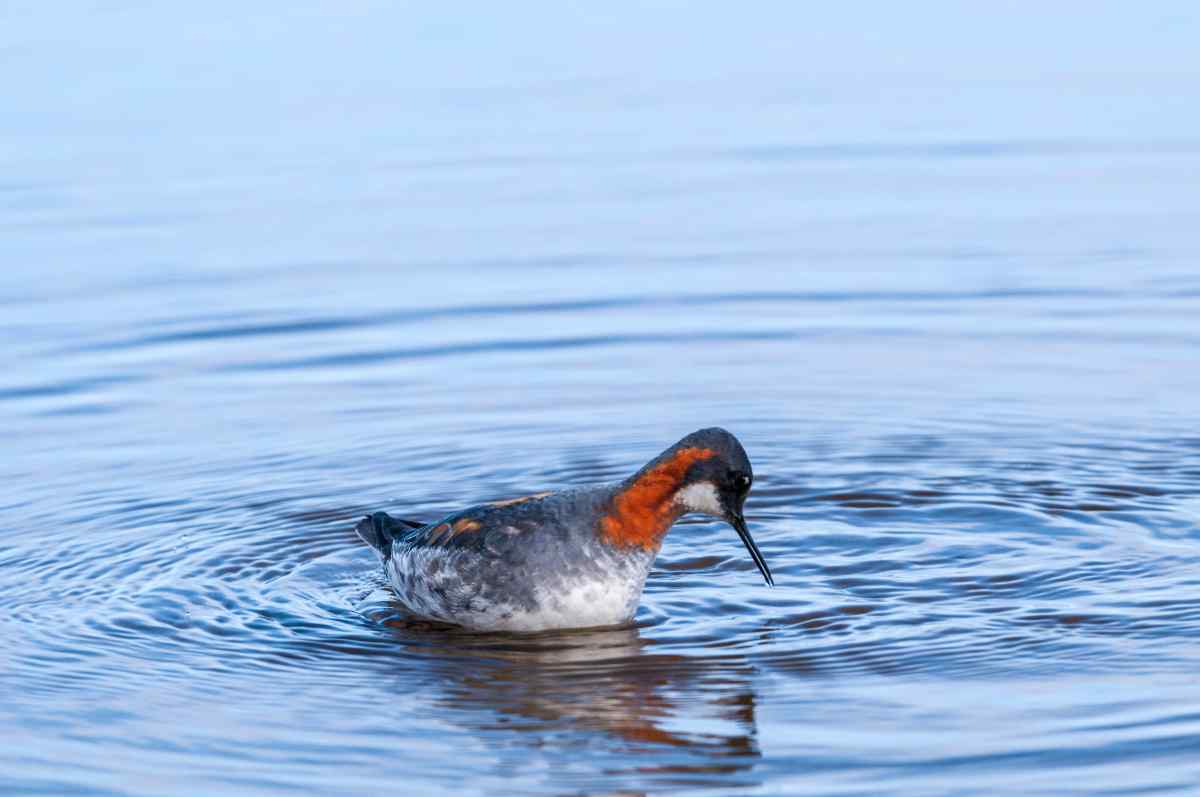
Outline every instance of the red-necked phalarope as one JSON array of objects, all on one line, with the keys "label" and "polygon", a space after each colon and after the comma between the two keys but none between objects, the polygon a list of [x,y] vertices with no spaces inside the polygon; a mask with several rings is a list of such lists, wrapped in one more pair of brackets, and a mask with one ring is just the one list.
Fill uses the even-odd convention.
[{"label": "red-necked phalarope", "polygon": [[535,495],[471,507],[431,524],[393,518],[380,511],[361,520],[355,531],[377,551],[401,601],[419,616],[485,631],[527,631],[626,624],[633,618],[648,574],[668,530],[684,513],[698,512],[726,520],[736,530],[768,584],[773,584],[772,576],[745,523],[742,509],[753,479],[750,461],[735,436],[718,427],[690,433],[621,483]]}]

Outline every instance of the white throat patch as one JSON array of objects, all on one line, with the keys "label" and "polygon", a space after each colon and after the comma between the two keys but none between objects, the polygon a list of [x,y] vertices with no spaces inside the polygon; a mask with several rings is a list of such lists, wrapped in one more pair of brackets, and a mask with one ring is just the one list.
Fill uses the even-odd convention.
[{"label": "white throat patch", "polygon": [[674,502],[682,506],[689,511],[699,512],[719,517],[724,514],[715,486],[712,482],[703,481],[689,485],[676,493]]}]

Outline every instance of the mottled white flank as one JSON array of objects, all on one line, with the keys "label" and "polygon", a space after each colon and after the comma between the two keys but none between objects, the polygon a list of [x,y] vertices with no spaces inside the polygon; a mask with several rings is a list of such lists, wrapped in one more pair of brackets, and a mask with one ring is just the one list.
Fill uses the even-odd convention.
[{"label": "mottled white flank", "polygon": [[675,494],[675,502],[690,511],[699,512],[720,517],[723,513],[714,483],[705,481],[689,485]]},{"label": "mottled white flank", "polygon": [[[389,560],[387,569],[392,584],[404,604],[418,615],[460,625],[473,630],[525,632],[559,628],[575,628],[624,625],[633,619],[654,557],[652,553],[627,555],[623,563],[608,570],[603,578],[587,578],[571,583],[562,580],[537,589],[535,609],[501,600],[489,600],[476,596],[460,602],[463,583],[455,572],[455,558],[466,554],[435,549],[418,549],[400,553]],[[440,560],[440,567],[432,567],[434,560]]]}]

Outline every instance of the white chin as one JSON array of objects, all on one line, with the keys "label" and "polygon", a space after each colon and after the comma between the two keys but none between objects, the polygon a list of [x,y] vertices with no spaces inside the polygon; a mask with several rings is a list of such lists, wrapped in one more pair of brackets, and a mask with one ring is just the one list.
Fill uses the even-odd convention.
[{"label": "white chin", "polygon": [[681,489],[675,496],[675,503],[681,505],[688,511],[693,511],[721,517],[724,513],[719,500],[715,485],[710,482],[698,482]]}]

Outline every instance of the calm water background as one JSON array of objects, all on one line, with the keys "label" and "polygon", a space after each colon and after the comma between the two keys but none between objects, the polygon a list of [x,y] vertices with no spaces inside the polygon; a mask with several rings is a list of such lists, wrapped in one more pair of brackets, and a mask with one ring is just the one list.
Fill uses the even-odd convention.
[{"label": "calm water background", "polygon": [[[183,10],[133,2],[0,9],[0,790],[9,793],[654,793],[900,795],[1196,793],[1200,766],[1200,24],[1193,4],[1056,4],[1049,10],[916,3],[835,9],[796,4],[698,12],[686,4],[583,10],[527,6],[443,10],[393,4],[257,9],[224,2]],[[472,502],[621,477],[683,433],[718,423],[742,437],[759,475],[747,512],[779,584],[766,589],[728,527],[687,522],[669,536],[633,629],[521,637],[455,634],[406,621],[350,524],[369,508],[428,518]]]}]

